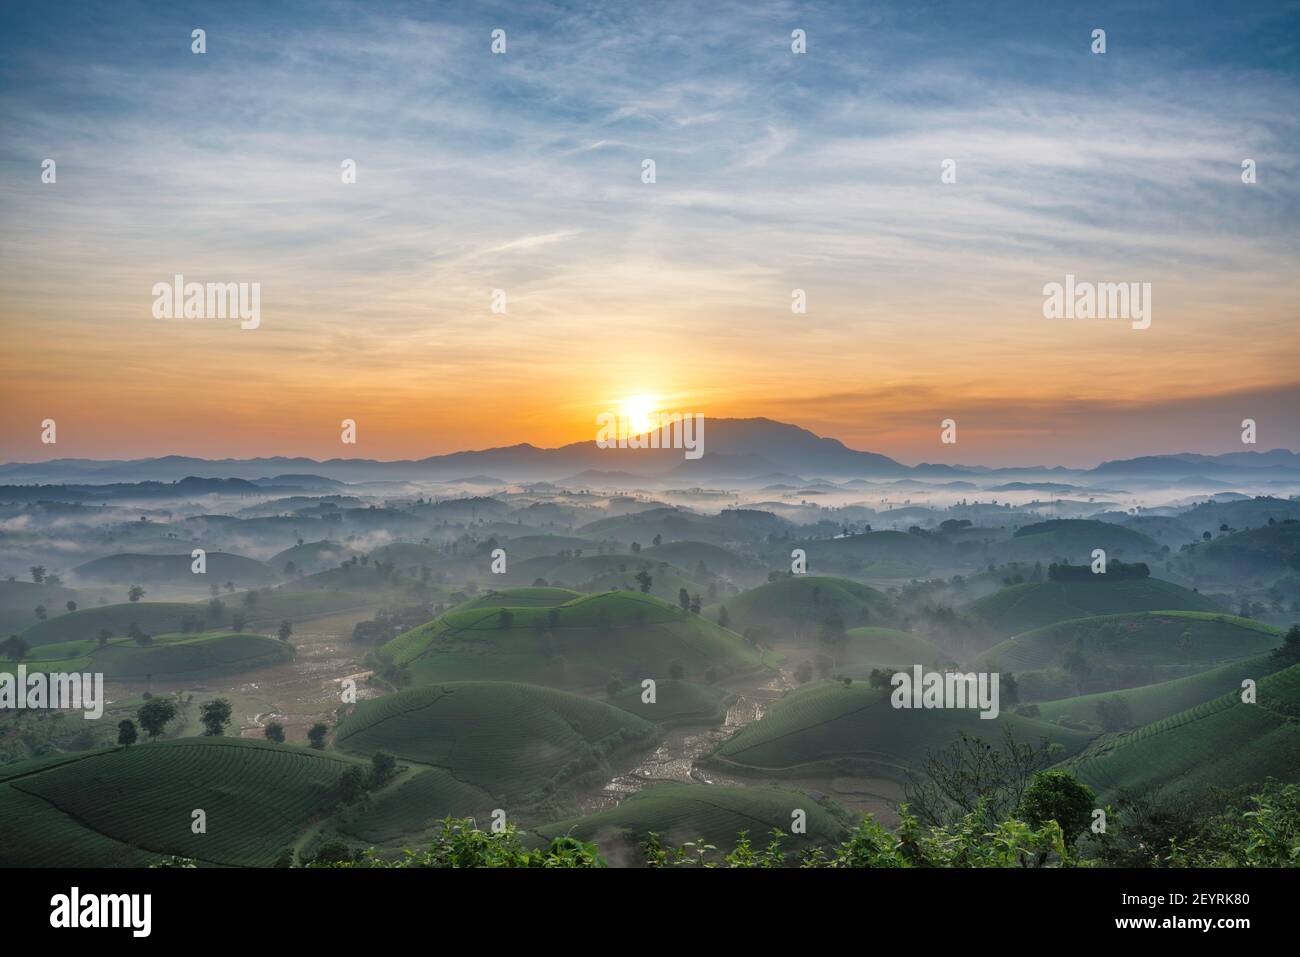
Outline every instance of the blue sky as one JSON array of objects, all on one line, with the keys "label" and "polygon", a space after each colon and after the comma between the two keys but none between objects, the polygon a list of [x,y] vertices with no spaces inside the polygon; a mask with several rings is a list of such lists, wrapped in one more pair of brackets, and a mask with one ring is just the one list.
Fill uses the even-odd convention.
[{"label": "blue sky", "polygon": [[[210,4],[8,4],[0,9],[0,250],[0,291],[14,359],[6,380],[23,421],[82,387],[113,397],[120,423],[153,450],[178,450],[186,434],[145,414],[173,392],[211,408],[237,368],[256,381],[279,378],[255,404],[230,409],[232,433],[254,436],[255,450],[297,452],[303,412],[331,388],[360,392],[394,455],[523,440],[570,439],[600,403],[646,391],[713,412],[786,418],[901,457],[927,457],[917,430],[953,409],[977,409],[990,444],[965,456],[990,461],[1038,448],[1073,418],[1055,454],[1089,460],[1159,444],[1151,429],[1119,437],[1108,421],[1221,393],[1278,409],[1297,394],[1298,3]],[[173,274],[261,281],[269,319],[256,337],[151,324],[142,290]],[[1042,325],[1041,286],[1066,274],[1154,283],[1159,311],[1147,335],[1099,327]],[[510,323],[484,321],[488,289],[510,292]],[[787,303],[792,287],[808,290],[811,313],[793,323]],[[1189,440],[1202,416],[1168,413],[1168,427]],[[58,159],[57,192],[39,184],[42,157]],[[638,177],[643,157],[655,159],[659,182],[648,188]],[[341,159],[358,161],[358,183],[340,187]],[[489,32],[507,30],[508,54],[490,56]],[[1259,184],[1240,184],[1241,158],[1258,162]],[[790,55],[791,29],[807,30],[808,54]],[[942,159],[957,160],[958,184],[939,184]],[[190,53],[192,28],[206,29],[208,53]],[[1300,444],[1295,425],[1278,426],[1276,444]],[[1090,32],[1107,30],[1106,55],[1090,53]],[[440,425],[414,444],[408,420]],[[0,451],[26,457],[26,439]]]}]

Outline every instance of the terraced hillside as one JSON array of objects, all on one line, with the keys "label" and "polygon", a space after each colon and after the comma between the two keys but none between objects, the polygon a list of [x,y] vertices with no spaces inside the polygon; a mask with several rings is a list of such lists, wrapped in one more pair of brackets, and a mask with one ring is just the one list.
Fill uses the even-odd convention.
[{"label": "terraced hillside", "polygon": [[[732,787],[669,782],[633,794],[616,807],[587,816],[560,821],[536,829],[537,834],[547,840],[564,834],[599,843],[602,854],[612,863],[639,864],[643,859],[639,846],[651,831],[666,845],[678,846],[702,838],[725,854],[734,848],[740,832],[747,832],[752,845],[760,849],[768,843],[772,829],[782,831],[782,847],[793,856],[812,847],[834,844],[847,836],[849,817],[836,807],[822,805],[803,792],[774,787]],[[797,835],[790,833],[795,810],[806,812],[807,834]]]},{"label": "terraced hillside", "polygon": [[967,609],[971,615],[981,621],[992,631],[1008,638],[1026,631],[1066,620],[1143,611],[1179,610],[1212,612],[1219,610],[1214,601],[1189,589],[1155,578],[1107,581],[1101,575],[1094,581],[1050,581],[1016,584],[973,602]]},{"label": "terraced hillside", "polygon": [[608,698],[610,704],[637,715],[650,722],[662,725],[693,724],[718,724],[726,717],[725,704],[733,696],[723,688],[668,678],[664,680],[656,680],[654,703],[643,702],[644,690],[640,683],[631,684]]},{"label": "terraced hillside", "polygon": [[411,689],[360,703],[338,728],[335,744],[342,749],[367,755],[382,751],[408,761],[445,770],[457,780],[503,801],[526,805],[549,796],[578,776],[603,766],[605,758],[616,751],[650,742],[654,726],[633,714],[604,703],[557,690],[503,682],[452,682]]},{"label": "terraced hillside", "polygon": [[1099,731],[1124,730],[1151,723],[1221,696],[1241,687],[1244,678],[1259,679],[1280,669],[1269,653],[1230,662],[1193,675],[1153,684],[1044,702],[1037,705],[1039,719],[1050,722],[1085,725]]},{"label": "terraced hillside", "polygon": [[1257,783],[1271,776],[1286,782],[1300,780],[1300,663],[1260,679],[1257,686],[1257,704],[1242,703],[1240,689],[1129,732],[1105,736],[1065,765],[1081,780],[1093,787],[1102,799],[1111,800],[1124,790],[1166,790],[1172,793],[1215,787],[1236,787]]},{"label": "terraced hillside", "polygon": [[858,681],[849,686],[832,680],[801,689],[784,697],[760,720],[741,729],[709,755],[706,763],[725,771],[753,775],[859,773],[899,780],[931,750],[946,747],[962,732],[989,741],[999,740],[1004,725],[1009,726],[1019,742],[1036,743],[1043,737],[1061,746],[1066,756],[1080,751],[1094,735],[1049,724],[1003,711],[997,719],[983,719],[973,709],[895,709],[890,702],[890,689],[874,689]]},{"label": "terraced hillside", "polygon": [[570,688],[605,687],[611,676],[638,682],[647,677],[668,678],[675,662],[680,662],[687,677],[700,677],[712,669],[719,677],[760,667],[759,654],[740,637],[704,618],[647,595],[634,592],[610,592],[579,597],[553,607],[480,607],[452,610],[432,622],[398,636],[379,649],[381,659],[407,672],[413,684],[450,680],[513,680]]},{"label": "terraced hillside", "polygon": [[1062,696],[1052,693],[1056,683],[1064,686],[1065,676],[1033,675],[1048,668],[1069,670],[1070,656],[1083,660],[1085,666],[1072,676],[1073,683],[1086,691],[1104,691],[1162,681],[1203,671],[1231,660],[1258,656],[1282,643],[1281,630],[1262,623],[1232,615],[1176,611],[1101,616],[1062,622],[1021,634],[982,653],[972,664],[978,670],[1009,670],[1021,677],[1026,698]]},{"label": "terraced hillside", "polygon": [[[141,865],[162,856],[178,854],[219,865],[270,866],[281,848],[292,844],[314,818],[336,805],[338,778],[354,760],[305,748],[221,737],[179,739],[29,761],[0,768],[0,866],[21,867]],[[196,834],[191,831],[193,809],[206,811],[208,833]]]},{"label": "terraced hillside", "polygon": [[[741,633],[753,632],[770,641],[783,636],[797,639],[814,638],[827,620],[838,619],[846,629],[870,625],[888,625],[894,622],[893,604],[886,595],[868,586],[842,578],[814,575],[800,575],[781,578],[745,592],[726,601],[731,628]],[[715,617],[715,609],[708,609],[708,617]]]},{"label": "terraced hillside", "polygon": [[[35,654],[21,661],[29,673],[38,671],[101,672],[109,679],[123,679],[170,675],[202,676],[236,672],[292,660],[292,646],[277,639],[255,634],[219,632],[154,636],[151,643],[143,646],[129,638],[111,639],[103,646],[97,641],[74,641],[41,646]],[[0,671],[14,672],[19,662],[0,660]]]}]

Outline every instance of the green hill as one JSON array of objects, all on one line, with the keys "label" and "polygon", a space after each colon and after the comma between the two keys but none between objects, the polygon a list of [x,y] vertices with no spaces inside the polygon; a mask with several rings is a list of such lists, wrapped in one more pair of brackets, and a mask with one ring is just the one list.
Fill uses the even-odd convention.
[{"label": "green hill", "polygon": [[656,680],[654,703],[643,702],[643,686],[639,683],[633,683],[607,699],[609,703],[653,723],[664,725],[687,724],[717,724],[724,720],[726,713],[725,703],[733,696],[726,689],[668,678]]},{"label": "green hill", "polygon": [[437,826],[445,817],[474,818],[485,830],[491,813],[498,805],[498,800],[480,788],[457,779],[452,773],[440,768],[415,766],[404,771],[395,785],[376,793],[358,807],[343,812],[335,821],[336,828],[345,836],[372,845],[419,846],[413,835]]},{"label": "green hill", "polygon": [[[888,597],[871,587],[842,578],[810,575],[799,575],[780,578],[722,602],[728,610],[731,628],[743,634],[753,633],[762,641],[775,641],[785,637],[802,640],[816,637],[827,620],[837,618],[847,628],[893,624],[894,607]],[[706,610],[707,616],[716,621],[717,608]]]},{"label": "green hill", "polygon": [[560,691],[528,685],[499,682],[455,682],[416,688],[361,702],[337,729],[336,743],[341,749],[367,754],[383,751],[404,760],[446,769],[457,781],[473,786],[502,801],[533,802],[549,795],[578,775],[602,767],[606,755],[652,738],[653,726],[635,715],[601,702]]},{"label": "green hill", "polygon": [[1193,545],[1176,557],[1178,567],[1190,575],[1222,581],[1242,582],[1252,580],[1268,583],[1283,575],[1300,571],[1300,521],[1290,520],[1226,535]]},{"label": "green hill", "polygon": [[450,680],[517,680],[559,687],[604,687],[612,675],[631,681],[668,677],[673,661],[681,662],[686,676],[700,676],[712,669],[719,677],[760,666],[759,654],[733,632],[653,597],[634,592],[609,592],[579,597],[549,608],[539,607],[453,609],[432,622],[398,636],[379,649],[380,658],[407,672],[413,684]]},{"label": "green hill", "polygon": [[1126,527],[1092,519],[1055,519],[1022,526],[1008,539],[990,546],[990,556],[998,561],[1019,560],[1054,560],[1059,558],[1076,563],[1090,561],[1092,551],[1097,548],[1105,549],[1109,558],[1135,562],[1145,555],[1158,552],[1160,547],[1151,537]]},{"label": "green hill", "polygon": [[756,584],[766,580],[767,568],[762,562],[740,556],[721,546],[705,542],[687,541],[678,541],[642,548],[640,557],[665,562],[683,569],[688,569],[698,574],[702,562],[706,572],[723,575],[739,583]]},{"label": "green hill", "polygon": [[[1199,672],[1228,661],[1259,655],[1281,644],[1282,632],[1272,626],[1232,615],[1197,612],[1165,611],[1091,617],[1058,623],[1018,635],[983,652],[972,664],[975,669],[1014,671],[1021,680],[1023,698],[1062,697],[1075,688],[1085,692],[1099,692],[1162,681]],[[1032,672],[1065,667],[1067,657],[1078,652],[1084,657],[1084,668],[1073,675],[1073,685],[1067,688],[1064,673],[1053,683],[1051,676],[1029,677]]]},{"label": "green hill", "polygon": [[457,606],[455,610],[460,611],[483,608],[553,607],[583,596],[581,593],[569,589],[537,586],[509,588],[498,590],[490,590],[472,599]]},{"label": "green hill", "polygon": [[[293,659],[293,648],[277,639],[254,634],[209,632],[194,634],[175,634],[154,636],[150,645],[142,646],[131,638],[114,638],[102,646],[96,641],[71,641],[44,645],[21,662],[29,671],[101,672],[108,678],[142,678],[148,675],[205,675],[247,670]],[[0,671],[14,672],[19,662],[0,660]]]},{"label": "green hill", "polygon": [[949,657],[923,637],[906,632],[888,628],[867,626],[847,630],[845,643],[835,650],[836,672],[864,678],[874,668],[901,668],[919,664],[932,668]]},{"label": "green hill", "polygon": [[1009,726],[1019,743],[1037,743],[1041,737],[1061,745],[1066,755],[1080,751],[1093,735],[1063,728],[1003,711],[997,719],[982,719],[974,709],[896,709],[890,704],[890,689],[876,689],[858,681],[847,687],[836,680],[809,686],[787,695],[757,722],[748,725],[720,745],[706,761],[724,771],[754,775],[862,773],[901,781],[907,769],[916,767],[928,751],[947,747],[962,732],[991,742],[1001,737],[1003,726]]},{"label": "green hill", "polygon": [[[311,822],[337,804],[337,779],[354,760],[305,748],[224,737],[180,739],[27,761],[0,768],[0,866],[23,867],[142,865],[163,855],[179,854],[205,862],[239,866],[270,866],[281,848],[291,844]],[[191,831],[193,809],[205,810],[207,833],[196,834]]]},{"label": "green hill", "polygon": [[285,586],[273,590],[220,595],[220,606],[214,610],[209,599],[192,603],[139,601],[85,608],[37,623],[22,633],[21,637],[34,647],[61,642],[97,639],[103,630],[116,637],[126,636],[134,623],[144,634],[155,635],[183,632],[187,619],[199,622],[206,630],[228,627],[235,614],[243,616],[247,629],[272,626],[285,619],[295,622],[310,617],[378,603],[384,599],[381,593],[371,592],[363,596],[354,593],[322,591]]},{"label": "green hill", "polygon": [[675,602],[681,588],[685,588],[689,594],[703,593],[708,588],[709,575],[699,575],[663,561],[656,561],[633,554],[589,554],[578,557],[544,556],[508,564],[508,573],[500,577],[506,585],[526,585],[540,579],[557,586],[572,587],[585,592],[616,590],[639,590],[640,584],[636,576],[643,571],[651,576],[651,586],[649,594]]},{"label": "green hill", "polygon": [[1054,581],[1030,582],[1011,586],[976,601],[967,607],[967,611],[993,631],[1007,637],[1057,622],[1094,616],[1158,610],[1218,611],[1217,605],[1210,599],[1183,587],[1155,578],[1108,580],[1099,574],[1096,581]]},{"label": "green hill", "polygon": [[212,583],[223,585],[229,580],[238,588],[257,587],[272,583],[280,577],[271,567],[257,560],[223,552],[211,551],[206,554],[206,573],[197,575],[191,571],[193,560],[189,552],[171,555],[137,554],[120,554],[93,560],[71,570],[77,581],[101,584],[134,585],[205,589]]},{"label": "green hill", "polygon": [[[597,842],[604,857],[612,863],[636,865],[644,861],[640,846],[649,832],[657,834],[664,845],[678,846],[702,838],[726,854],[734,848],[739,832],[747,832],[752,845],[760,849],[768,843],[772,829],[783,831],[782,847],[795,860],[798,853],[816,847],[837,843],[847,837],[849,818],[837,808],[823,806],[805,793],[776,787],[734,787],[666,782],[636,793],[613,808],[582,817],[560,821],[534,830],[544,840],[566,835]],[[803,835],[790,834],[794,811],[805,811],[807,830]]]},{"label": "green hill", "polygon": [[44,608],[48,616],[64,615],[68,601],[83,602],[85,597],[71,588],[17,581],[0,581],[0,637],[19,633],[41,620],[34,611],[38,606]]},{"label": "green hill", "polygon": [[1271,653],[1229,662],[1199,673],[1154,684],[1045,702],[1036,705],[1040,720],[1071,725],[1086,725],[1096,730],[1126,730],[1156,721],[1238,689],[1245,678],[1259,679],[1281,668],[1273,663]]},{"label": "green hill", "polygon": [[1066,763],[1067,769],[1095,789],[1103,800],[1112,800],[1123,790],[1165,790],[1172,793],[1215,787],[1236,787],[1258,783],[1270,776],[1286,782],[1300,780],[1300,663],[1259,679],[1256,704],[1242,703],[1241,689],[1131,731],[1102,737],[1091,748]]},{"label": "green hill", "polygon": [[267,560],[266,564],[275,572],[288,576],[295,573],[287,568],[291,564],[296,572],[313,573],[336,567],[354,555],[353,550],[342,544],[325,540],[293,546],[278,553]]}]

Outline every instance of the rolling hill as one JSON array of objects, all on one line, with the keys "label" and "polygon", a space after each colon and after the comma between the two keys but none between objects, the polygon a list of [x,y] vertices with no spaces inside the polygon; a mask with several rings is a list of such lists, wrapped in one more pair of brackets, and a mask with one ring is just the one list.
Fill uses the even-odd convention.
[{"label": "rolling hill", "polygon": [[1040,703],[1036,705],[1040,720],[1071,725],[1085,725],[1095,730],[1125,730],[1154,722],[1241,688],[1242,679],[1251,678],[1257,680],[1282,668],[1273,662],[1270,653],[1230,662],[1195,674],[1158,683]]},{"label": "rolling hill", "polygon": [[[21,661],[28,671],[102,672],[110,680],[176,675],[201,676],[236,672],[292,660],[292,646],[277,639],[254,634],[209,632],[196,634],[175,634],[154,636],[150,645],[142,646],[131,638],[114,638],[102,646],[96,641],[78,641],[47,644]],[[0,664],[0,671],[14,671],[19,663],[4,659]]]},{"label": "rolling hill", "polygon": [[[787,637],[800,640],[815,638],[826,619],[837,617],[846,628],[891,624],[894,619],[893,605],[888,597],[871,587],[842,578],[811,575],[800,575],[780,578],[724,601],[730,620],[729,627],[741,633],[754,633],[766,642]],[[718,610],[714,607],[706,610],[707,617],[716,620]]]},{"label": "rolling hill", "polygon": [[1218,611],[1217,604],[1210,599],[1186,588],[1155,578],[1107,580],[1099,574],[1097,580],[1028,582],[1011,586],[973,602],[966,610],[995,633],[1008,637],[1061,621],[1104,615],[1159,610]]},{"label": "rolling hill", "polygon": [[1257,704],[1242,703],[1240,689],[1128,732],[1104,736],[1064,765],[1082,781],[1092,786],[1103,800],[1111,800],[1124,790],[1164,790],[1171,793],[1214,787],[1236,787],[1258,783],[1270,775],[1285,782],[1300,780],[1300,663],[1259,679]]},{"label": "rolling hill", "polygon": [[1014,671],[1021,680],[1023,698],[1060,697],[1048,686],[1038,689],[1032,687],[1034,672],[1063,667],[1066,654],[1081,653],[1086,664],[1075,680],[1081,691],[1105,691],[1162,681],[1203,671],[1231,660],[1257,656],[1281,644],[1281,630],[1262,623],[1231,615],[1200,612],[1165,611],[1091,617],[1057,623],[1018,635],[983,652],[972,664],[977,669]]},{"label": "rolling hill", "polygon": [[73,568],[70,573],[79,582],[109,585],[136,585],[196,589],[208,589],[210,582],[221,586],[229,580],[238,588],[258,587],[276,582],[279,577],[271,567],[262,562],[242,556],[216,551],[206,553],[206,574],[194,574],[191,569],[193,560],[189,552],[174,555],[120,554],[96,559]]},{"label": "rolling hill", "polygon": [[681,662],[686,676],[700,676],[713,669],[719,677],[759,667],[760,655],[741,638],[702,617],[638,592],[608,592],[580,597],[552,607],[477,607],[465,610],[455,609],[429,623],[398,636],[379,649],[380,659],[408,672],[413,684],[452,680],[518,680],[559,687],[603,687],[613,675],[629,681],[669,677],[672,662]]},{"label": "rolling hill", "polygon": [[637,715],[647,721],[661,725],[698,724],[719,724],[726,716],[726,702],[733,696],[723,688],[668,678],[656,681],[654,703],[643,702],[643,689],[640,683],[631,684],[607,699],[610,704]]},{"label": "rolling hill", "polygon": [[[0,867],[139,866],[175,853],[209,863],[236,866],[270,866],[281,848],[292,844],[311,822],[337,804],[337,779],[355,760],[301,747],[223,737],[178,739],[21,762],[0,768]],[[191,831],[193,809],[206,811],[207,833],[196,834]]]},{"label": "rolling hill", "polygon": [[[792,857],[805,850],[835,843],[847,837],[849,817],[837,808],[824,806],[805,793],[776,787],[733,787],[665,782],[636,793],[613,808],[582,817],[564,820],[534,829],[544,840],[566,835],[597,842],[604,857],[612,863],[634,865],[643,862],[640,846],[649,832],[657,834],[664,845],[677,846],[702,839],[728,854],[734,847],[740,832],[747,832],[751,844],[760,849],[768,843],[772,829],[783,831],[782,847]],[[805,835],[790,834],[794,811],[803,809],[808,823]]]},{"label": "rolling hill", "polygon": [[732,773],[764,776],[857,773],[900,780],[923,759],[927,751],[949,746],[961,732],[990,741],[998,739],[1007,725],[1020,743],[1037,743],[1041,737],[1061,745],[1066,755],[1080,751],[1093,736],[1002,711],[997,719],[982,719],[974,709],[895,709],[890,702],[890,689],[874,689],[858,681],[847,687],[836,680],[806,687],[785,696],[760,720],[741,729],[722,744],[705,760],[707,764]]},{"label": "rolling hill", "polygon": [[453,682],[412,689],[361,702],[338,728],[335,745],[344,750],[368,755],[382,751],[407,761],[443,769],[461,783],[475,787],[501,801],[524,805],[547,797],[579,775],[601,767],[609,754],[651,740],[654,726],[635,715],[604,703],[548,688],[501,682]]}]

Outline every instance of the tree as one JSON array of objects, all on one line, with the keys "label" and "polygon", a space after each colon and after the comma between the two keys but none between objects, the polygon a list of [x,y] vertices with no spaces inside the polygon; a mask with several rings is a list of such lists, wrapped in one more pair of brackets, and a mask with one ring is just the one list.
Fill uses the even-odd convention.
[{"label": "tree", "polygon": [[128,597],[130,602],[134,603],[139,601],[146,593],[144,588],[138,585],[132,585],[128,591]]},{"label": "tree", "polygon": [[1055,821],[1059,826],[1067,846],[1071,846],[1080,834],[1089,828],[1097,797],[1090,787],[1079,782],[1067,771],[1053,770],[1036,773],[1019,804],[1018,813],[1031,827],[1038,829],[1049,821]]},{"label": "tree", "polygon": [[317,722],[308,730],[308,738],[310,746],[315,749],[324,749],[329,729],[328,725],[323,722]]},{"label": "tree", "polygon": [[698,615],[701,610],[701,598],[699,594],[696,594],[691,597],[689,607],[690,612]]},{"label": "tree", "polygon": [[1300,662],[1300,624],[1294,624],[1286,633],[1283,644],[1272,652],[1273,661],[1284,666]]},{"label": "tree", "polygon": [[365,792],[365,777],[360,767],[353,765],[345,770],[341,775],[338,782],[338,788],[341,799],[344,803],[350,803],[356,800]]},{"label": "tree", "polygon": [[39,565],[35,565],[30,568],[31,577],[33,582],[37,584],[40,584],[44,582],[46,574],[46,570],[45,566]]},{"label": "tree", "polygon": [[730,616],[724,604],[719,610],[717,622],[719,626],[725,628],[729,627],[730,621]]},{"label": "tree", "polygon": [[118,744],[124,747],[128,747],[136,742],[138,737],[138,733],[135,723],[129,719],[125,719],[118,723]]},{"label": "tree", "polygon": [[1059,747],[1043,739],[1038,746],[1017,743],[1009,726],[1004,726],[1001,746],[961,733],[956,742],[946,748],[928,751],[917,772],[908,771],[905,796],[912,813],[924,824],[937,827],[953,825],[974,813],[989,827],[1009,818],[1018,806],[1034,775],[1054,763]]},{"label": "tree", "polygon": [[76,601],[70,600],[65,603],[65,607],[68,612],[72,612],[76,611],[78,606]]},{"label": "tree", "polygon": [[236,632],[241,632],[246,622],[245,616],[241,613],[237,612],[231,616],[231,629]]},{"label": "tree", "polygon": [[680,606],[683,611],[689,611],[691,603],[690,595],[685,587],[679,589],[678,601]]},{"label": "tree", "polygon": [[16,635],[11,635],[3,644],[4,654],[13,661],[21,661],[26,655],[30,649],[29,643],[22,638]]},{"label": "tree", "polygon": [[47,610],[43,605],[39,605],[34,608],[34,613],[37,619],[42,621],[46,619],[48,614]]},{"label": "tree", "polygon": [[203,704],[200,709],[201,721],[205,729],[205,736],[221,736],[224,732],[225,726],[231,721],[232,709],[230,702],[222,697]]},{"label": "tree", "polygon": [[100,648],[106,646],[112,635],[108,629],[101,629],[98,635],[98,644]]},{"label": "tree", "polygon": [[284,726],[279,722],[268,722],[264,730],[264,734],[267,740],[277,743],[283,743],[285,740],[285,735]]},{"label": "tree", "polygon": [[634,576],[642,593],[649,593],[653,583],[653,579],[649,572],[643,569]]},{"label": "tree", "polygon": [[141,728],[148,734],[151,740],[156,739],[163,731],[167,723],[177,716],[178,710],[176,705],[172,699],[158,697],[149,699],[137,712],[137,719]]},{"label": "tree", "polygon": [[291,623],[287,620],[282,620],[277,631],[277,636],[279,640],[287,642],[293,632]]},{"label": "tree", "polygon": [[653,545],[658,546],[662,544],[662,534],[656,534],[653,539]]},{"label": "tree", "polygon": [[396,759],[391,755],[382,751],[373,754],[371,764],[371,780],[374,786],[381,785],[391,778],[396,770]]}]

